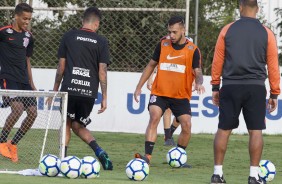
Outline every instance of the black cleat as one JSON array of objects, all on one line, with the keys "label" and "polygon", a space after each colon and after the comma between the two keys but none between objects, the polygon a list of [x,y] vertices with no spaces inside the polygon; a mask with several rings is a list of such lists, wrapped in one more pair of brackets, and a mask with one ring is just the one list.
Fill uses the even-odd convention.
[{"label": "black cleat", "polygon": [[221,177],[218,175],[213,174],[211,178],[211,183],[209,184],[219,184],[226,183],[226,182],[223,176]]},{"label": "black cleat", "polygon": [[100,162],[101,163],[104,170],[113,170],[113,166],[111,161],[108,156],[108,154],[104,151],[103,151],[99,154],[98,158]]},{"label": "black cleat", "polygon": [[139,158],[143,160],[149,165],[150,165],[150,159],[146,156],[147,155],[143,156],[139,153],[135,153],[134,157],[137,158]]},{"label": "black cleat", "polygon": [[166,140],[165,139],[164,146],[176,146],[176,145],[173,138],[171,138]]},{"label": "black cleat", "polygon": [[249,176],[248,180],[248,184],[266,184],[266,181],[265,181],[259,177],[258,181],[255,177],[253,177]]}]

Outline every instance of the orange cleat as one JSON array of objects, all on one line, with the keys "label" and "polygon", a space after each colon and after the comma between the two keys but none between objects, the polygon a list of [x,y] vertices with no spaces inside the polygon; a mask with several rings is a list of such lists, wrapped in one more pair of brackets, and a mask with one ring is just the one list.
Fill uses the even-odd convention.
[{"label": "orange cleat", "polygon": [[11,140],[10,139],[7,143],[7,145],[10,151],[11,157],[12,162],[18,162],[18,156],[17,149],[17,145],[15,145],[11,144]]},{"label": "orange cleat", "polygon": [[151,155],[146,154],[146,155],[143,156],[139,153],[135,153],[134,157],[137,158],[143,159],[148,165],[150,165]]},{"label": "orange cleat", "polygon": [[5,157],[7,158],[11,158],[11,154],[8,148],[8,147],[7,143],[0,143],[0,154]]}]

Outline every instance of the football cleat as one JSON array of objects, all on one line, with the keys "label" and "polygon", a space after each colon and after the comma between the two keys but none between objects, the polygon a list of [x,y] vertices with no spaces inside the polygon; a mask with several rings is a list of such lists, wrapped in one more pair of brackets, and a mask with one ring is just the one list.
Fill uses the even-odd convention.
[{"label": "football cleat", "polygon": [[223,176],[221,178],[219,175],[213,174],[211,178],[211,183],[209,184],[219,184],[226,183],[226,182]]}]

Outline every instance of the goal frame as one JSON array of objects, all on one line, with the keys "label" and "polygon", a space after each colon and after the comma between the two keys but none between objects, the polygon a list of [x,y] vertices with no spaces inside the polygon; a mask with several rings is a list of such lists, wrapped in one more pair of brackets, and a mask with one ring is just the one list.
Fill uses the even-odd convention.
[{"label": "goal frame", "polygon": [[[23,97],[47,97],[45,98],[51,97],[53,98],[52,103],[53,105],[55,97],[59,97],[62,99],[61,106],[61,115],[60,134],[60,139],[59,146],[60,144],[59,157],[61,159],[63,159],[65,154],[65,150],[66,130],[67,113],[68,93],[66,92],[45,91],[41,91],[21,90],[6,90],[0,89],[0,97],[5,96],[10,96],[14,97],[18,96]],[[17,171],[0,170],[0,173],[16,174],[19,172]],[[50,121],[49,118],[48,121]]]}]

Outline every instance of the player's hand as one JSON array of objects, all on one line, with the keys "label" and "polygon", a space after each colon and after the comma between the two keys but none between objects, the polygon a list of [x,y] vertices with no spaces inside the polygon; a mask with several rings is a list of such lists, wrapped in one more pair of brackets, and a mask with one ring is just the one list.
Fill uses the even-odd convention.
[{"label": "player's hand", "polygon": [[137,103],[139,103],[139,98],[137,97],[139,97],[141,93],[141,89],[136,89],[134,93],[134,98]]},{"label": "player's hand", "polygon": [[50,107],[52,103],[53,99],[53,97],[48,97],[46,101],[45,100],[45,105],[49,105],[47,106]]},{"label": "player's hand", "polygon": [[195,84],[195,91],[198,92],[196,93],[200,95],[201,94],[205,93],[205,87],[204,86],[199,84]]},{"label": "player's hand", "polygon": [[219,106],[219,91],[213,91],[212,94],[212,101],[214,105]]},{"label": "player's hand", "polygon": [[98,110],[98,114],[102,113],[106,110],[107,106],[107,100],[106,99],[102,99],[101,106],[102,107]]},{"label": "player's hand", "polygon": [[275,99],[269,98],[268,102],[267,107],[269,113],[273,112],[277,107],[277,99]]},{"label": "player's hand", "polygon": [[152,85],[152,84],[148,82],[147,85],[147,89],[151,91]]}]

